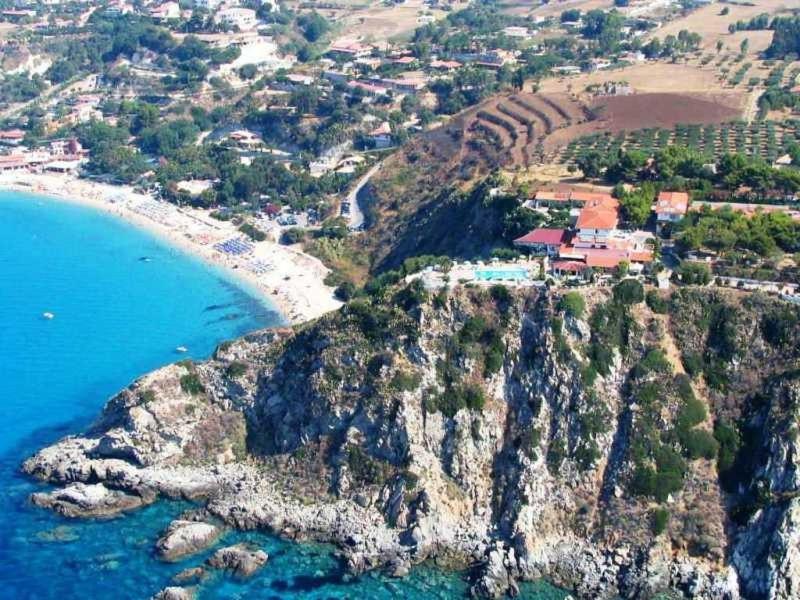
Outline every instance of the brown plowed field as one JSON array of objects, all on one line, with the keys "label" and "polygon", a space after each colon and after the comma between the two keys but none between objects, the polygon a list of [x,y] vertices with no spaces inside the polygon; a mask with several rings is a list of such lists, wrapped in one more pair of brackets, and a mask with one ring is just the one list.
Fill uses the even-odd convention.
[{"label": "brown plowed field", "polygon": [[730,121],[738,117],[738,111],[728,106],[704,99],[686,95],[666,93],[654,93],[601,98],[592,103],[592,109],[598,118],[616,129],[637,129],[647,127],[670,127],[676,124],[700,124]]}]

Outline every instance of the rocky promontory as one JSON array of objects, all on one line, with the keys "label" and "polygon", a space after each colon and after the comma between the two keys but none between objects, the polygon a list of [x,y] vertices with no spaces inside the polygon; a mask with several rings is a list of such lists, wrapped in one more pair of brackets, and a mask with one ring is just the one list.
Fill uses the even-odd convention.
[{"label": "rocky promontory", "polygon": [[[800,587],[800,491],[797,425],[800,417],[798,309],[766,297],[688,288],[652,299],[631,283],[567,296],[546,291],[512,292],[501,286],[430,293],[413,284],[384,291],[379,299],[353,301],[337,312],[298,328],[261,331],[221,346],[209,362],[173,364],[146,375],[111,399],[92,429],[43,449],[24,463],[23,471],[62,488],[33,496],[35,504],[76,516],[110,515],[163,497],[195,500],[210,517],[240,529],[265,529],[289,539],[334,542],[353,573],[381,567],[400,577],[414,564],[431,558],[454,567],[472,567],[473,593],[494,598],[515,590],[518,581],[545,578],[570,589],[580,598],[647,597],[669,590],[700,598],[795,598]],[[219,550],[208,565],[246,576],[267,561],[257,550],[236,547]],[[192,522],[168,531],[159,546],[167,554],[208,542],[206,523]]]}]

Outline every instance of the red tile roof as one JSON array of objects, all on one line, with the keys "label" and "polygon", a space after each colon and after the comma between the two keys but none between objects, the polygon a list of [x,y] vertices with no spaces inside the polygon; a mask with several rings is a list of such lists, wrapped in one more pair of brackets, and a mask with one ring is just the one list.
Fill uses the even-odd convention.
[{"label": "red tile roof", "polygon": [[618,221],[618,213],[616,209],[608,208],[604,206],[600,206],[582,209],[578,217],[576,225],[577,229],[597,229],[610,230],[616,228]]},{"label": "red tile roof", "polygon": [[526,245],[533,244],[560,245],[566,238],[566,233],[565,229],[536,228],[523,236],[514,240],[514,244]]},{"label": "red tile roof", "polygon": [[576,261],[554,261],[552,264],[552,268],[560,271],[581,272],[589,267],[584,263]]},{"label": "red tile roof", "polygon": [[660,192],[657,199],[654,210],[657,214],[684,215],[688,209],[689,197],[687,193],[683,192]]}]

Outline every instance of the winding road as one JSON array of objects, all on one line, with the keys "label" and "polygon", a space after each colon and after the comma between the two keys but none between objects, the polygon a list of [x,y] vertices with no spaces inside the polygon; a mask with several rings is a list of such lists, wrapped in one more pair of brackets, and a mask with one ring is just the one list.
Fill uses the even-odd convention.
[{"label": "winding road", "polygon": [[364,223],[364,215],[358,201],[358,196],[360,192],[370,179],[381,167],[381,163],[379,161],[367,171],[353,188],[347,195],[344,201],[350,203],[349,222],[349,226],[351,230],[359,230]]}]

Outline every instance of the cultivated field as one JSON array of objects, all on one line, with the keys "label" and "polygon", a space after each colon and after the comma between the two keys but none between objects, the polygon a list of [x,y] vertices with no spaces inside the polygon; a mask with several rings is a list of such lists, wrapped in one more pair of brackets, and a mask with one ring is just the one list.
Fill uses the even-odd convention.
[{"label": "cultivated field", "polygon": [[571,163],[581,156],[591,151],[598,151],[611,154],[620,148],[642,150],[649,154],[672,145],[683,145],[697,149],[711,158],[734,152],[761,157],[770,162],[783,155],[791,144],[800,142],[800,120],[786,120],[782,121],[756,121],[750,124],[740,121],[716,124],[696,125],[680,124],[670,128],[650,128],[632,131],[600,132],[571,141],[560,154],[558,161],[561,165]]},{"label": "cultivated field", "polygon": [[[421,26],[420,18],[424,15],[440,20],[448,14],[444,11],[431,9],[423,4],[423,0],[407,0],[402,4],[387,6],[380,2],[372,0],[348,0],[329,3],[319,3],[318,11],[333,22],[339,27],[339,35],[349,37],[358,37],[380,46],[388,42],[408,39],[416,28]],[[467,2],[457,2],[452,5],[455,10],[465,7]],[[303,7],[309,7],[304,2]]]}]

